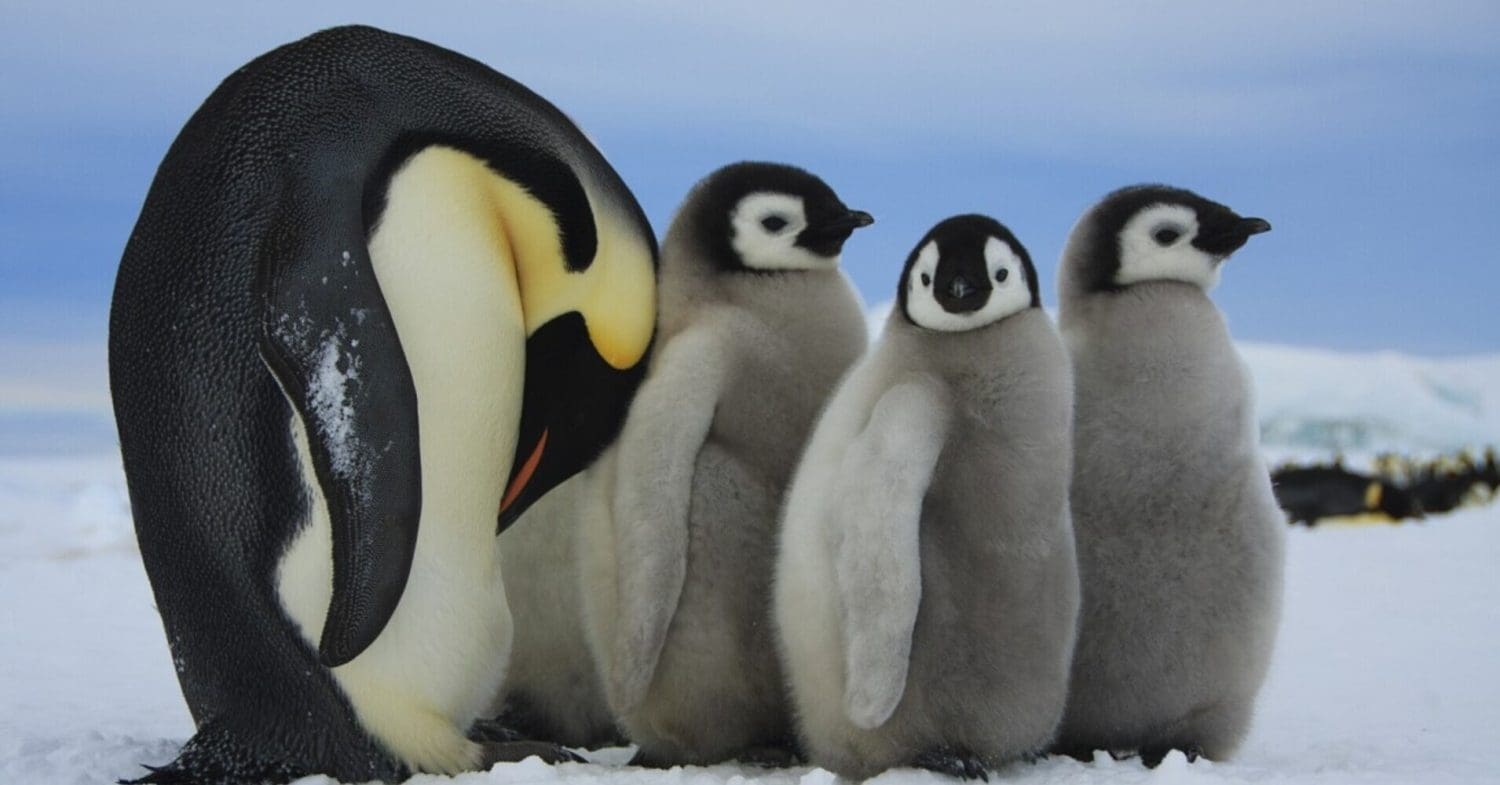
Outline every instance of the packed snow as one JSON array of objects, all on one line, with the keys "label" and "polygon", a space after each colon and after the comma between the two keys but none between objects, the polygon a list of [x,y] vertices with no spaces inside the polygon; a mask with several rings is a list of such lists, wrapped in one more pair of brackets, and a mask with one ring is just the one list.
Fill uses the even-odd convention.
[{"label": "packed snow", "polygon": [[[335,476],[346,479],[355,477],[359,456],[358,437],[355,431],[355,410],[352,402],[351,385],[359,381],[357,355],[340,351],[344,340],[341,327],[340,334],[324,336],[313,377],[309,380],[306,398],[313,419],[322,433],[322,441],[330,455],[330,467]],[[340,356],[344,357],[344,368],[340,368]]]},{"label": "packed snow", "polygon": [[[1500,761],[1490,749],[1500,723],[1500,631],[1500,504],[1400,525],[1338,525],[1291,529],[1284,618],[1274,663],[1251,736],[1235,761],[1187,763],[1178,753],[1152,772],[1133,761],[1052,759],[1010,766],[997,774],[1002,781],[1045,783],[1467,783],[1500,781]],[[168,762],[192,731],[135,544],[122,472],[112,443],[101,367],[51,371],[45,361],[24,382],[0,381],[0,600],[5,632],[0,644],[0,783],[100,783],[144,773],[139,764]],[[1381,449],[1444,450],[1500,441],[1500,357],[1432,361],[1394,355],[1354,355],[1250,345],[1244,352],[1257,379],[1267,436],[1287,434],[1298,451]],[[833,774],[807,768],[767,770],[731,765],[662,772],[624,767],[628,749],[590,753],[596,763],[549,766],[533,759],[451,779],[458,784],[564,782],[574,785],[831,785]],[[1336,429],[1275,424],[1335,422],[1369,423],[1364,441],[1329,442]],[[877,785],[919,785],[947,779],[931,773],[898,769],[876,778]],[[102,359],[102,352],[78,350],[80,363]],[[413,783],[448,782],[448,777],[418,776]],[[313,776],[304,785],[331,781]]]}]

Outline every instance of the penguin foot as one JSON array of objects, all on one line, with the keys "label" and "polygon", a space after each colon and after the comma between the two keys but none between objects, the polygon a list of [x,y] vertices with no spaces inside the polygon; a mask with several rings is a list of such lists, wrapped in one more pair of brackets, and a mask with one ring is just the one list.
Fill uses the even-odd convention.
[{"label": "penguin foot", "polygon": [[493,719],[475,721],[468,731],[467,736],[470,740],[481,743],[505,743],[531,740],[533,736],[517,728],[507,721],[507,716],[503,714]]},{"label": "penguin foot", "polygon": [[1196,762],[1202,754],[1201,749],[1198,745],[1194,744],[1183,747],[1155,747],[1142,749],[1139,753],[1141,761],[1146,768],[1153,769],[1159,766],[1169,752],[1175,749],[1181,749],[1189,763]]},{"label": "penguin foot", "polygon": [[671,763],[648,753],[643,749],[639,749],[625,765],[643,768],[656,769],[668,769],[677,764]]},{"label": "penguin foot", "polygon": [[1062,747],[1053,747],[1049,754],[1068,757],[1082,763],[1091,763],[1094,759],[1095,752],[1092,747],[1084,746],[1074,746]]},{"label": "penguin foot", "polygon": [[548,764],[571,763],[588,763],[587,759],[576,753],[555,743],[539,741],[507,741],[503,742],[482,742],[483,754],[481,765],[483,770],[487,770],[497,763],[508,762],[518,762],[532,756],[538,757]]},{"label": "penguin foot", "polygon": [[781,745],[766,745],[749,748],[740,753],[736,759],[739,763],[762,768],[785,768],[797,765],[801,761],[795,749]]},{"label": "penguin foot", "polygon": [[912,762],[912,766],[967,780],[977,779],[988,782],[989,778],[986,766],[979,757],[970,752],[945,748],[939,748],[921,753]]}]

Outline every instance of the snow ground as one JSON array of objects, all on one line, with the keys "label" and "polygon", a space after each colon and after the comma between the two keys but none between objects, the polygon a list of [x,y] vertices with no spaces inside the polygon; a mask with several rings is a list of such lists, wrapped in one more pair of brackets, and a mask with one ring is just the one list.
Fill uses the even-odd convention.
[{"label": "snow ground", "polygon": [[[1159,770],[1147,771],[1134,762],[1050,760],[1000,771],[1001,781],[1056,784],[1119,783],[1500,783],[1500,759],[1492,750],[1500,724],[1500,597],[1500,509],[1498,505],[1414,524],[1334,527],[1291,530],[1285,612],[1276,658],[1252,736],[1235,762],[1218,764],[1170,758]],[[13,456],[0,458],[0,616],[0,783],[98,783],[142,773],[137,764],[165,762],[192,732],[134,543],[119,462],[109,456]],[[731,766],[658,772],[622,767],[625,750],[602,754],[605,764],[548,766],[533,760],[452,779],[456,784],[565,782],[569,785],[829,785],[834,775],[805,768],[767,771]],[[877,777],[877,785],[921,785],[944,780],[927,772],[899,770]],[[414,783],[448,782],[448,778],[423,776]],[[303,785],[330,782],[314,776]]]}]

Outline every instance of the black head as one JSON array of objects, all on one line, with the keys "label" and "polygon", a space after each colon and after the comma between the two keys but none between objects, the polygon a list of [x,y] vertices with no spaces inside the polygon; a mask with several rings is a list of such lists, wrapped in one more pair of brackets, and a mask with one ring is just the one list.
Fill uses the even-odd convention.
[{"label": "black head", "polygon": [[714,171],[696,186],[677,222],[693,231],[697,244],[721,271],[779,272],[802,270],[832,269],[837,265],[844,243],[855,229],[874,223],[867,212],[849,209],[825,182],[804,170],[787,165],[759,162],[740,162]]},{"label": "black head", "polygon": [[1065,260],[1076,286],[1086,292],[1117,291],[1131,284],[1154,280],[1179,280],[1209,289],[1217,283],[1221,263],[1246,243],[1250,236],[1270,230],[1270,224],[1261,218],[1243,218],[1229,208],[1184,189],[1161,185],[1137,185],[1112,192],[1088,212],[1074,230],[1075,236]]},{"label": "black head", "polygon": [[1007,228],[987,215],[969,214],[947,218],[928,231],[906,259],[898,286],[898,306],[908,321],[921,327],[946,331],[968,330],[994,322],[1025,309],[1041,307],[1037,274],[1028,252]]}]

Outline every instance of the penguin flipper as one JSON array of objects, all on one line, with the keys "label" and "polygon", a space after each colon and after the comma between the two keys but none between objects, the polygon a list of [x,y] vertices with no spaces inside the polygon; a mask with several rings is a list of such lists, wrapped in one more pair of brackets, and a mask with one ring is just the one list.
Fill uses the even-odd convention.
[{"label": "penguin flipper", "polygon": [[618,475],[614,504],[619,609],[605,687],[611,707],[619,713],[631,712],[645,698],[686,578],[689,525],[688,519],[697,457],[706,439],[725,376],[723,348],[712,327],[704,325],[674,337],[664,347],[634,399],[619,441]]},{"label": "penguin flipper", "polygon": [[347,663],[367,648],[386,625],[404,590],[414,553],[421,506],[421,479],[415,386],[391,314],[377,282],[360,227],[350,226],[345,231],[301,232],[302,247],[280,250],[280,263],[263,265],[257,284],[263,307],[260,353],[305,427],[315,474],[327,503],[332,529],[333,582],[331,599],[319,644],[320,661],[329,668]]},{"label": "penguin flipper", "polygon": [[921,589],[919,532],[923,500],[945,440],[949,409],[939,388],[929,380],[913,380],[897,384],[884,393],[874,407],[865,429],[850,443],[835,474],[828,502],[834,575],[842,607],[845,666],[845,712],[853,723],[864,729],[875,729],[891,717],[904,692]]}]

